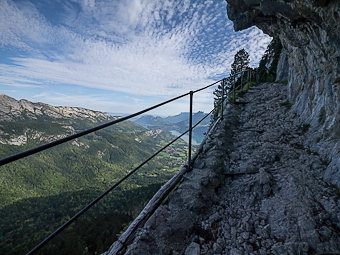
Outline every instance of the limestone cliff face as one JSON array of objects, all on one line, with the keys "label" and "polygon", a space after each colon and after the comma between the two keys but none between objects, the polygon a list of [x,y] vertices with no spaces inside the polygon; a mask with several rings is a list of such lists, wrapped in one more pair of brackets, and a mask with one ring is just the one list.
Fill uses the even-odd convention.
[{"label": "limestone cliff face", "polygon": [[295,109],[310,123],[316,125],[322,125],[326,133],[338,138],[340,137],[340,107],[339,103],[340,93],[340,1],[293,0],[295,1],[270,0],[227,0],[228,4],[228,15],[230,19],[234,21],[235,30],[241,30],[256,25],[266,33],[274,37],[278,36],[287,52],[290,70],[289,77],[289,94],[290,98],[295,104]]},{"label": "limestone cliff face", "polygon": [[227,8],[228,16],[234,23],[235,30],[241,30],[255,25],[271,36],[280,38],[284,49],[278,67],[278,76],[285,77],[284,71],[288,71],[284,62],[289,64],[288,83],[288,90],[289,100],[293,105],[292,109],[300,118],[300,122],[311,125],[315,133],[315,140],[320,143],[320,147],[328,148],[328,154],[332,154],[330,167],[326,171],[326,179],[331,180],[336,179],[335,183],[340,183],[340,175],[339,142],[329,142],[330,140],[339,141],[340,137],[340,18],[340,1],[335,0],[226,0],[228,4]]},{"label": "limestone cliff face", "polygon": [[[75,121],[83,121],[85,120],[94,123],[96,123],[113,120],[117,118],[109,115],[109,114],[82,108],[75,107],[53,106],[42,103],[34,103],[24,99],[18,100],[3,94],[0,94],[0,144],[14,145],[19,146],[27,144],[29,140],[33,140],[46,143],[63,138],[76,132],[74,126],[71,124]],[[46,131],[46,126],[30,124],[30,120],[40,121],[38,123],[54,123],[54,127],[52,131]],[[12,125],[14,127],[19,124],[25,127],[21,129],[13,128],[8,127]],[[74,145],[80,146],[80,144],[76,141],[72,141]]]}]

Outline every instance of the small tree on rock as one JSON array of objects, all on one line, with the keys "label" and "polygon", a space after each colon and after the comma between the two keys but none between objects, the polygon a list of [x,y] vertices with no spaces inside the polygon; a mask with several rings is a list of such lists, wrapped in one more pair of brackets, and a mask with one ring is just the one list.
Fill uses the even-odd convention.
[{"label": "small tree on rock", "polygon": [[230,75],[231,84],[235,81],[237,86],[242,83],[241,78],[244,80],[247,80],[248,78],[247,73],[240,73],[249,69],[250,69],[249,65],[250,61],[249,54],[245,49],[241,49],[236,53],[234,57],[234,61],[231,66],[231,70]]},{"label": "small tree on rock", "polygon": [[222,97],[222,90],[223,82],[221,82],[218,86],[213,93],[215,97],[214,98],[214,108],[212,121],[216,121],[218,117],[218,113],[220,110],[221,101]]},{"label": "small tree on rock", "polygon": [[234,57],[234,61],[231,66],[231,75],[233,76],[240,72],[247,70],[249,67],[250,60],[248,52],[244,49],[242,49],[236,53]]},{"label": "small tree on rock", "polygon": [[[250,58],[248,52],[244,49],[242,49],[236,53],[234,57],[234,61],[231,66],[231,71],[229,77],[226,78],[224,84],[222,81],[218,86],[214,92],[215,97],[214,100],[214,105],[213,120],[217,120],[218,112],[220,111],[220,107],[222,96],[222,92],[223,90],[225,94],[226,95],[231,88],[235,78],[235,81],[237,81],[239,71],[240,72],[249,69]],[[223,84],[224,85],[224,89],[222,90],[222,89]]]}]

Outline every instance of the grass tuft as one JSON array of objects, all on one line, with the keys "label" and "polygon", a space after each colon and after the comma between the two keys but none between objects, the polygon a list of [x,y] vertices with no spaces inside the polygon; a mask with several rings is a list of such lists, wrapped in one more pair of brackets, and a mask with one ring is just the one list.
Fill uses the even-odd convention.
[{"label": "grass tuft", "polygon": [[288,100],[285,101],[279,104],[282,106],[286,107],[287,109],[291,109],[292,105]]}]

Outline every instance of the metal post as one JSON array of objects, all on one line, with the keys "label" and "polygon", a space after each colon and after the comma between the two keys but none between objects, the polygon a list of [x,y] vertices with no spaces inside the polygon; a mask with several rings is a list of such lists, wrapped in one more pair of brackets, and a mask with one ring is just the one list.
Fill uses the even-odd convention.
[{"label": "metal post", "polygon": [[224,90],[225,84],[225,79],[223,79],[222,82],[222,89],[221,104],[221,119],[223,120],[224,101],[224,92],[225,94]]},{"label": "metal post", "polygon": [[192,122],[193,106],[193,91],[190,91],[190,107],[189,124],[189,146],[188,151],[188,167],[190,171],[192,168],[191,163],[191,159],[192,143]]},{"label": "metal post", "polygon": [[243,93],[243,79],[244,71],[242,71],[241,74],[241,90]]},{"label": "metal post", "polygon": [[235,85],[236,87],[235,75],[233,78],[233,102],[235,105]]}]

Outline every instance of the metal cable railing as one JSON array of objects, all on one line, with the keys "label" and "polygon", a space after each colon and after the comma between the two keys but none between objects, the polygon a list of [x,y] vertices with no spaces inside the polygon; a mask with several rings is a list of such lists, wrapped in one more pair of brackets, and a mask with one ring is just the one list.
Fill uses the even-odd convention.
[{"label": "metal cable railing", "polygon": [[4,165],[9,163],[23,158],[45,150],[64,143],[75,139],[94,132],[107,127],[111,126],[140,115],[150,111],[164,105],[182,98],[188,95],[193,94],[213,86],[222,81],[223,79],[220,80],[200,89],[193,91],[191,91],[176,97],[163,102],[138,112],[118,119],[86,130],[66,137],[32,149],[4,158],[0,160],[0,166]]},{"label": "metal cable railing", "polygon": [[113,190],[161,152],[170,146],[189,132],[188,164],[187,165],[188,169],[190,170],[192,166],[191,158],[192,144],[192,130],[196,127],[212,113],[215,109],[212,110],[204,117],[193,126],[192,124],[193,106],[193,95],[196,93],[211,87],[222,81],[222,95],[220,103],[221,107],[221,117],[223,120],[223,113],[224,97],[234,92],[234,100],[235,98],[235,80],[233,85],[233,89],[228,91],[229,92],[225,94],[224,88],[226,79],[222,79],[197,90],[186,93],[163,102],[133,114],[112,121],[63,138],[14,155],[4,158],[0,160],[0,166],[2,166],[15,161],[29,156],[67,142],[94,132],[130,119],[174,101],[175,101],[189,95],[190,99],[189,129],[177,137],[152,155],[110,187],[78,212],[42,241],[26,254],[29,255],[33,254],[39,250],[57,235],[87,211],[100,200]]}]

